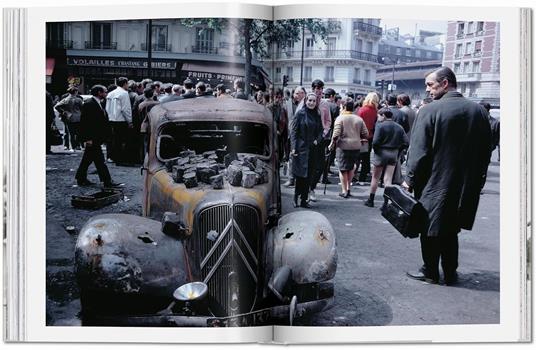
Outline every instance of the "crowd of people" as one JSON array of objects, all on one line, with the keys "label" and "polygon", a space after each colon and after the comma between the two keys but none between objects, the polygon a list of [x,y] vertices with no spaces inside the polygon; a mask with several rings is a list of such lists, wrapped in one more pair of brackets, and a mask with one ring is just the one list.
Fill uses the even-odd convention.
[{"label": "crowd of people", "polygon": [[[363,96],[348,93],[343,98],[332,88],[324,88],[324,81],[315,79],[308,90],[303,86],[297,86],[293,89],[269,88],[249,96],[245,95],[243,79],[236,79],[233,92],[221,84],[213,88],[202,81],[195,83],[188,78],[181,84],[166,84],[148,79],[136,82],[123,77],[117,79],[116,84],[105,87],[97,84],[91,88],[91,97],[83,101],[76,86],[71,86],[55,105],[47,91],[47,123],[54,124],[54,107],[65,124],[65,149],[83,149],[84,153],[76,175],[78,186],[85,186],[93,184],[86,178],[89,164],[95,163],[100,180],[107,186],[119,186],[111,178],[105,162],[114,162],[118,165],[137,165],[142,163],[145,156],[150,131],[148,112],[156,105],[189,98],[232,98],[248,100],[264,105],[271,111],[276,125],[279,160],[289,177],[283,186],[294,187],[293,203],[295,207],[311,208],[318,199],[315,192],[317,185],[330,183],[331,166],[337,166],[341,190],[339,194],[342,200],[352,197],[352,185],[369,186],[369,197],[363,204],[373,208],[377,188],[397,184],[413,192],[430,214],[421,237],[423,267],[417,272],[407,274],[411,277],[436,283],[439,279],[438,263],[441,258],[446,283],[455,283],[456,277],[458,243],[457,234],[461,228],[470,229],[474,221],[479,195],[484,183],[491,152],[499,143],[499,122],[489,117],[489,104],[484,103],[480,106],[467,100],[456,91],[456,75],[445,66],[426,74],[426,90],[430,96],[414,107],[408,94],[390,94],[384,99],[375,90]],[[405,178],[401,169],[404,162],[406,166]],[[101,148],[106,144],[106,158]],[[47,142],[47,154],[51,147]]]}]

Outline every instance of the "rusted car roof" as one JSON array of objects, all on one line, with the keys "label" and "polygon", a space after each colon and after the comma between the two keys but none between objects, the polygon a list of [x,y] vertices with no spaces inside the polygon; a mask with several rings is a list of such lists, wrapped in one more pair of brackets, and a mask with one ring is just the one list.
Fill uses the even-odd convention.
[{"label": "rusted car roof", "polygon": [[220,99],[218,98],[204,98],[200,97],[170,102],[155,106],[150,112],[151,118],[151,125],[156,126],[162,122],[166,121],[186,121],[201,120],[205,119],[210,120],[218,120],[241,121],[264,123],[271,126],[273,121],[272,116],[268,109],[264,106],[256,103],[239,99],[229,98]]}]

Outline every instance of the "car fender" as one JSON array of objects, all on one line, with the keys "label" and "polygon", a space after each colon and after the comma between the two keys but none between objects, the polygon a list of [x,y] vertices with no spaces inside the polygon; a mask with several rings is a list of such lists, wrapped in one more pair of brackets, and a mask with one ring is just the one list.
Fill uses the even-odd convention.
[{"label": "car fender", "polygon": [[188,267],[182,242],[161,232],[161,222],[137,216],[125,214],[106,214],[96,216],[90,219],[81,230],[77,242],[75,252],[75,271],[81,289],[103,291],[110,293],[125,294],[139,293],[166,296],[171,296],[174,290],[183,284],[188,282]]},{"label": "car fender", "polygon": [[286,266],[292,270],[292,279],[294,283],[301,284],[328,281],[335,276],[337,265],[336,235],[331,225],[326,217],[318,212],[310,211],[300,211],[287,214],[280,218],[277,226],[268,232],[265,252],[267,271],[267,277],[280,268]]}]

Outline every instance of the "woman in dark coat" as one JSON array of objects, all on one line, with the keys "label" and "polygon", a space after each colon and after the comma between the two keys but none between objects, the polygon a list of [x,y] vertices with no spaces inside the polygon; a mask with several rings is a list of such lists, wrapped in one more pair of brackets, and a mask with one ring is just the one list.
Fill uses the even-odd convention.
[{"label": "woman in dark coat", "polygon": [[392,185],[392,179],[396,163],[398,162],[398,156],[401,150],[407,148],[409,143],[407,135],[403,128],[398,123],[393,120],[393,114],[390,108],[383,108],[377,113],[384,120],[376,124],[372,143],[372,147],[374,151],[374,155],[372,162],[374,169],[370,189],[369,198],[364,204],[369,207],[373,207],[375,194],[382,173],[385,167],[384,182],[386,186]]},{"label": "woman in dark coat", "polygon": [[311,163],[312,159],[310,155],[312,147],[320,143],[322,136],[323,129],[316,102],[316,95],[311,93],[306,96],[305,108],[301,108],[296,114],[292,123],[290,139],[291,143],[291,157],[293,157],[292,166],[292,172],[295,178],[295,184],[294,205],[298,207],[298,197],[300,197],[300,206],[306,208],[310,207],[307,202],[307,198],[309,190],[309,182],[308,178],[309,172],[313,167]]}]

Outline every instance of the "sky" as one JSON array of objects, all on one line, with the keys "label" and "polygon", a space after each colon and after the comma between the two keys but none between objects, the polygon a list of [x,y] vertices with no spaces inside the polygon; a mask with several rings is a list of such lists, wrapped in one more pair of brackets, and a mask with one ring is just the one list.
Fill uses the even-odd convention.
[{"label": "sky", "polygon": [[[384,29],[388,29],[396,27],[400,27],[400,35],[406,34],[417,35],[419,30],[424,30],[435,31],[439,32],[446,33],[447,27],[447,21],[426,21],[404,20],[382,19],[381,18],[380,25]],[[417,31],[415,29],[417,24]]]}]

